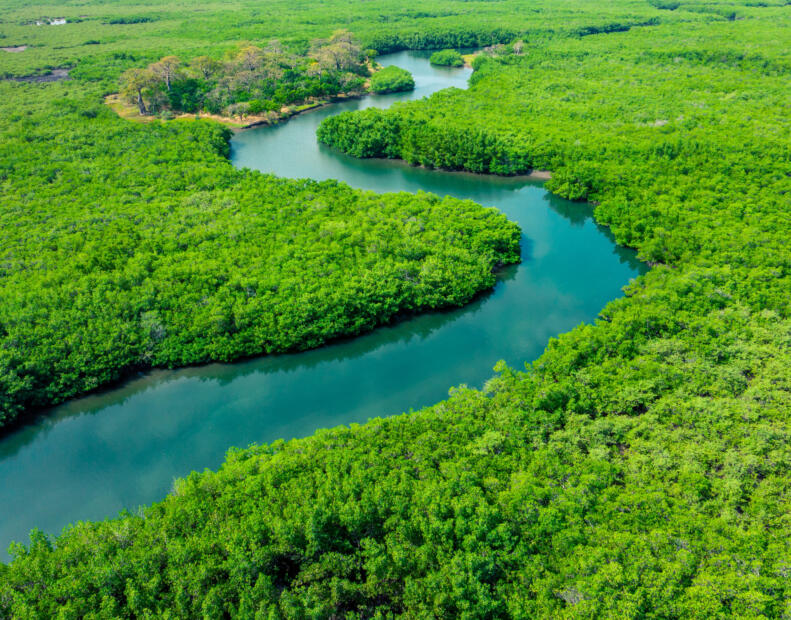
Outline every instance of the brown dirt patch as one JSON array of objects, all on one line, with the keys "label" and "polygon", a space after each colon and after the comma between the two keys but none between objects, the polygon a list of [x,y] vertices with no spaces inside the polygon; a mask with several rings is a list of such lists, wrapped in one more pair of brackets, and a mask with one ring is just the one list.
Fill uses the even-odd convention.
[{"label": "brown dirt patch", "polygon": [[43,83],[60,81],[69,79],[69,68],[59,68],[53,70],[47,74],[10,78],[12,81],[34,83]]}]

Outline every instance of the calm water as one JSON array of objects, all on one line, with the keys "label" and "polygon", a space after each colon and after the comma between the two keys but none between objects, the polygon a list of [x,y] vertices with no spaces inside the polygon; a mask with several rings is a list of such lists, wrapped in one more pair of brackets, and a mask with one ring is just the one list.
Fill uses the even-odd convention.
[{"label": "calm water", "polygon": [[504,270],[494,291],[461,310],[423,316],[311,352],[260,358],[235,364],[151,372],[112,390],[63,404],[0,442],[0,548],[15,540],[25,541],[33,526],[55,534],[70,522],[99,519],[161,499],[171,489],[173,480],[195,470],[218,467],[228,447],[309,435],[315,430],[401,412],[440,401],[454,384],[482,385],[500,358],[517,367],[539,355],[550,337],[592,319],[607,302],[621,294],[621,287],[643,270],[632,252],[615,246],[605,230],[594,224],[588,207],[549,196],[537,182],[428,171],[391,162],[354,160],[316,145],[315,128],[323,118],[342,110],[391,105],[395,100],[421,97],[446,86],[466,87],[467,69],[432,69],[422,55],[403,53],[383,59],[413,71],[418,87],[413,94],[372,97],[303,114],[278,127],[252,130],[238,134],[233,141],[233,164],[291,177],[337,178],[357,187],[380,191],[423,190],[466,198],[498,208],[522,227],[522,264]]}]

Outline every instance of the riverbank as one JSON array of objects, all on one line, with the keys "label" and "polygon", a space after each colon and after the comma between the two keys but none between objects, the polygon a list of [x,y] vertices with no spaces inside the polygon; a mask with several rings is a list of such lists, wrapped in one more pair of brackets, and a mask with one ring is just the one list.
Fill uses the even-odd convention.
[{"label": "riverbank", "polygon": [[472,69],[474,60],[481,52],[477,51],[469,54],[462,54],[462,58],[464,62],[464,67]]},{"label": "riverbank", "polygon": [[[136,106],[123,100],[119,93],[114,93],[105,97],[104,102],[116,112],[120,117],[137,122],[147,123],[156,120],[212,120],[228,127],[235,131],[256,127],[276,125],[302,113],[320,108],[332,104],[361,98],[373,94],[370,90],[370,78],[368,78],[361,89],[338,94],[324,99],[309,99],[302,103],[284,106],[278,111],[269,111],[263,114],[256,114],[244,115],[238,117],[213,114],[202,111],[195,113],[174,113],[170,111],[167,117],[141,114]],[[377,63],[368,61],[368,69],[372,75],[384,68]]]},{"label": "riverbank", "polygon": [[[300,353],[254,357],[231,364],[212,364],[146,373],[115,387],[64,403],[0,441],[0,504],[22,506],[0,524],[0,542],[24,540],[33,525],[52,535],[68,523],[106,517],[162,499],[171,489],[173,478],[220,466],[228,447],[309,435],[317,429],[364,422],[370,418],[420,408],[445,398],[450,385],[484,386],[499,358],[514,366],[539,356],[549,338],[582,322],[591,322],[606,302],[619,294],[620,288],[640,271],[632,252],[614,247],[607,233],[592,223],[588,206],[559,200],[522,177],[500,177],[430,170],[392,160],[354,160],[325,149],[315,139],[317,125],[328,116],[365,107],[388,107],[399,101],[417,100],[447,87],[466,88],[470,70],[434,68],[421,55],[403,52],[380,60],[406,67],[417,79],[413,92],[353,99],[317,109],[276,127],[238,131],[231,141],[230,160],[237,169],[254,169],[284,178],[335,179],[355,188],[381,193],[420,192],[460,198],[495,207],[530,234],[522,239],[523,264],[498,270],[496,287],[461,308],[413,316],[358,336]],[[424,234],[425,217],[413,222],[415,242]],[[224,236],[235,232],[225,219],[215,226]],[[256,204],[271,191],[250,191]],[[245,255],[238,239],[233,250],[235,256]],[[92,136],[98,127],[92,118],[86,127]],[[177,153],[179,161],[190,158],[189,150]],[[244,207],[244,191],[236,199]]]},{"label": "riverbank", "polygon": [[278,112],[271,112],[261,115],[248,115],[241,117],[232,117],[203,112],[174,114],[168,118],[152,115],[142,115],[135,106],[124,101],[118,93],[111,94],[105,97],[104,102],[122,118],[136,122],[147,123],[166,120],[212,120],[228,127],[235,131],[262,126],[270,126],[280,123],[305,112],[318,109],[334,103],[361,98],[371,93],[365,92],[342,94],[324,100],[312,101],[301,105],[285,106]]}]

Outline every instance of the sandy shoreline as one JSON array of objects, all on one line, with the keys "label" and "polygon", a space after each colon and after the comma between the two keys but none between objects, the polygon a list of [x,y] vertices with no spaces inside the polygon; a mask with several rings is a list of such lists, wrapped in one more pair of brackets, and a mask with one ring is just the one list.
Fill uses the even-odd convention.
[{"label": "sandy shoreline", "polygon": [[[249,115],[241,118],[224,116],[202,112],[196,113],[183,113],[175,115],[170,120],[212,120],[229,127],[234,131],[239,131],[250,128],[277,124],[303,113],[321,108],[328,105],[342,101],[360,98],[369,93],[339,95],[331,99],[312,102],[294,107],[284,107],[279,113],[266,115]],[[135,106],[124,102],[118,93],[114,93],[105,97],[104,102],[121,117],[131,121],[147,123],[164,119],[154,115],[141,115]]]}]

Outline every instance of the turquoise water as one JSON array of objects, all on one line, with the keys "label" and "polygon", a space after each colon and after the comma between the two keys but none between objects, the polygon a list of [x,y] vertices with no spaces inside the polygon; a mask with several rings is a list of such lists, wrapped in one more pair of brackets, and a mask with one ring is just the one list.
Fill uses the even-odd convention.
[{"label": "turquoise water", "polygon": [[240,132],[231,143],[233,164],[292,177],[335,178],[361,188],[383,191],[426,191],[466,198],[498,208],[522,227],[522,264],[504,269],[494,290],[462,309],[426,315],[378,329],[369,334],[304,353],[264,357],[236,363],[147,373],[118,387],[61,405],[0,441],[0,549],[13,540],[27,541],[27,532],[35,526],[53,534],[77,520],[100,519],[159,500],[170,491],[174,479],[195,470],[218,467],[228,447],[309,435],[319,428],[364,421],[375,416],[394,414],[440,401],[454,384],[482,385],[500,358],[517,368],[540,355],[549,338],[593,318],[608,301],[620,295],[622,286],[644,269],[632,251],[615,246],[606,230],[593,223],[589,207],[552,197],[538,183],[527,180],[430,171],[385,161],[358,161],[317,145],[314,132],[320,120],[341,110],[390,105],[395,101],[423,96],[447,86],[466,87],[468,69],[436,69],[429,66],[425,54],[401,53],[383,59],[413,71],[417,84],[416,92],[351,101],[303,114],[283,125]]}]

